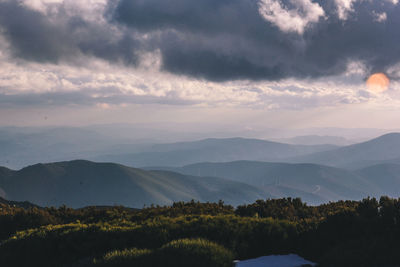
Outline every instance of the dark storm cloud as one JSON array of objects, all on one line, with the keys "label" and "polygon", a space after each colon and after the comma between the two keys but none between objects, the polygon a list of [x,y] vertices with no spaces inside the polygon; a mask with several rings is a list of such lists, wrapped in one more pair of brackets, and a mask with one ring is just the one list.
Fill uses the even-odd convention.
[{"label": "dark storm cloud", "polygon": [[[136,0],[132,1],[128,0],[120,0],[113,15],[114,19],[127,24],[144,31],[150,31],[156,29],[167,29],[172,28],[181,30],[201,32],[209,34],[211,33],[218,34],[225,31],[236,32],[244,34],[252,28],[245,25],[249,23],[253,25],[259,24],[262,20],[258,16],[254,16],[258,11],[257,1],[253,0],[218,0],[220,1],[210,0],[195,1],[193,0],[168,0],[164,1],[158,0]],[[257,31],[261,29],[258,27],[252,29]]]},{"label": "dark storm cloud", "polygon": [[[316,25],[317,31],[313,32],[307,33],[305,37],[308,43],[304,59],[309,62],[319,67],[322,72],[318,75],[324,75],[323,71],[333,65],[339,65],[347,60],[359,60],[365,63],[371,72],[382,72],[396,63],[400,62],[400,48],[399,44],[400,40],[399,30],[400,26],[400,5],[395,6],[388,1],[361,1],[355,2],[353,7],[354,11],[350,13],[346,21],[342,21],[330,11],[328,14],[328,19]],[[374,16],[374,12],[385,12],[387,15],[387,20],[382,22],[377,22]],[[325,10],[332,10],[332,7],[326,5]],[[329,1],[321,1],[324,3]],[[336,71],[340,72],[340,68]]]},{"label": "dark storm cloud", "polygon": [[[59,15],[51,20],[43,14],[21,6],[15,1],[0,2],[0,23],[6,38],[10,44],[14,56],[28,60],[42,62],[74,61],[81,54],[89,55],[113,62],[123,62],[127,65],[137,65],[140,52],[160,50],[162,58],[162,69],[168,72],[216,81],[243,79],[264,80],[275,80],[285,78],[321,77],[340,74],[344,72],[348,63],[352,61],[361,61],[372,71],[384,71],[400,61],[400,33],[400,6],[381,0],[354,2],[354,12],[350,12],[346,20],[339,19],[335,1],[318,1],[326,13],[318,22],[309,24],[304,33],[288,32],[265,20],[259,13],[259,0],[110,0],[109,7],[105,14],[109,24],[96,23],[85,20],[83,15],[70,17],[65,14],[60,6]],[[376,22],[376,14],[386,13],[387,21]],[[285,0],[286,8],[294,8],[289,0]],[[147,38],[137,37],[147,33]]]},{"label": "dark storm cloud", "polygon": [[39,61],[48,61],[57,62],[62,54],[74,54],[75,52],[72,46],[72,41],[66,33],[64,25],[61,29],[50,23],[43,14],[24,8],[16,1],[8,1],[6,2],[0,2],[0,24],[5,36],[10,43],[14,55],[28,60]]},{"label": "dark storm cloud", "polygon": [[80,54],[91,55],[113,62],[121,61],[130,64],[134,64],[138,61],[135,52],[138,44],[134,39],[127,36],[121,38],[117,38],[112,30],[106,25],[97,24],[87,21],[81,17],[75,16],[70,17],[63,11],[63,5],[59,6],[57,15],[51,18],[39,12],[26,7],[17,1],[0,1],[0,29],[10,45],[11,52],[15,57],[37,62],[46,62],[57,63],[61,61],[78,61]]},{"label": "dark storm cloud", "polygon": [[[285,33],[272,24],[264,20],[258,12],[257,1],[247,0],[198,1],[192,0],[121,0],[115,12],[114,20],[141,31],[176,31],[176,35],[163,38],[158,42],[163,56],[165,70],[213,80],[225,80],[242,78],[259,79],[277,79],[287,77],[318,77],[339,74],[345,70],[349,61],[363,61],[371,71],[383,71],[400,60],[400,51],[398,30],[400,26],[400,8],[387,1],[361,1],[353,3],[354,12],[349,11],[348,20],[339,19],[334,1],[318,1],[325,12],[325,18],[307,28],[303,36],[293,33]],[[377,22],[373,14],[387,12],[387,21]],[[286,1],[287,7],[290,8],[290,2]]]},{"label": "dark storm cloud", "polygon": [[289,55],[296,51],[296,42],[299,38],[295,35],[291,35],[287,38],[280,38],[280,31],[275,27],[270,27],[258,13],[258,2],[253,0],[222,0],[218,1],[208,0],[201,1],[179,0],[161,1],[157,0],[141,1],[127,1],[121,0],[117,6],[113,17],[113,21],[143,32],[161,31],[160,35],[154,41],[162,53],[164,70],[175,73],[214,80],[247,79],[279,79],[294,73],[291,67],[283,69],[282,63],[291,59]]}]

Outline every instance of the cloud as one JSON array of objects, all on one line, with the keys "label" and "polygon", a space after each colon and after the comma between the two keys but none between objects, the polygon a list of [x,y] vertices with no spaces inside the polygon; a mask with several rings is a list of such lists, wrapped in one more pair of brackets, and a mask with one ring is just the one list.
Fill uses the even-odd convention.
[{"label": "cloud", "polygon": [[353,3],[354,3],[359,0],[335,0],[335,2],[337,6],[338,17],[342,20],[346,20],[348,17],[349,13],[350,13],[354,11],[353,7]]},{"label": "cloud", "polygon": [[[48,64],[71,67],[87,67],[96,60],[103,60],[118,69],[122,66],[128,68],[133,72],[156,59],[159,71],[202,81],[220,82],[249,80],[256,81],[275,81],[289,79],[313,79],[343,75],[349,62],[362,62],[368,72],[383,72],[400,62],[399,36],[396,31],[400,25],[400,7],[393,1],[367,1],[339,0],[332,1],[290,0],[199,0],[91,0],[87,2],[68,0],[42,0],[28,1],[0,0],[0,31],[3,41],[0,45],[1,53],[8,54],[8,62]],[[154,59],[145,55],[157,55]]]},{"label": "cloud", "polygon": [[60,4],[65,0],[24,0],[20,1],[21,5],[28,7],[34,10],[39,11],[43,13],[47,13],[48,9],[55,4]]},{"label": "cloud", "polygon": [[319,4],[311,2],[311,0],[290,0],[290,2],[294,8],[290,9],[285,8],[280,1],[274,0],[261,0],[259,3],[259,11],[263,18],[277,26],[281,30],[285,32],[294,32],[299,34],[303,34],[305,30],[310,24],[318,22],[320,18],[324,16],[325,12]]},{"label": "cloud", "polygon": [[378,22],[385,22],[387,19],[387,14],[384,12],[380,13],[373,11],[372,13],[374,17],[374,20]]},{"label": "cloud", "polygon": [[[139,45],[134,36],[121,36],[119,31],[109,24],[104,21],[98,20],[91,20],[87,13],[74,12],[70,12],[71,7],[69,5],[70,1],[57,1],[25,1],[21,4],[17,1],[0,1],[0,27],[7,42],[12,55],[16,58],[37,62],[50,63],[70,62],[77,65],[85,63],[80,60],[86,56],[92,56],[114,62],[123,62],[134,65],[137,63],[137,55],[136,50],[139,50]],[[50,14],[44,15],[44,10],[49,4],[52,8]]]},{"label": "cloud", "polygon": [[0,108],[59,107],[94,107],[99,109],[108,110],[125,107],[134,104],[156,104],[174,106],[245,107],[252,109],[302,109],[321,106],[334,106],[346,103],[363,103],[373,99],[368,95],[358,93],[363,90],[363,78],[365,74],[365,66],[357,61],[348,65],[345,77],[340,76],[336,77],[308,80],[287,79],[279,81],[237,81],[215,82],[193,79],[189,77],[173,75],[159,70],[158,62],[159,53],[145,55],[144,64],[133,71],[130,67],[116,66],[103,60],[92,61],[90,66],[77,68],[76,66],[36,63],[17,64],[0,62]]},{"label": "cloud", "polygon": [[[300,78],[327,77],[343,73],[348,63],[356,61],[364,62],[370,72],[377,71],[384,71],[399,61],[396,30],[400,25],[400,21],[396,15],[400,11],[399,7],[390,2],[383,3],[377,0],[369,1],[338,0],[334,2],[330,1],[294,1],[290,0],[276,1],[271,0],[253,1],[234,0],[230,1],[154,0],[142,1],[120,0],[112,13],[113,23],[125,25],[130,29],[148,33],[151,44],[161,51],[161,68],[167,72],[215,81],[238,80],[246,79],[257,80],[278,80],[288,78]],[[385,18],[389,23],[378,25],[377,21],[383,22]]]}]

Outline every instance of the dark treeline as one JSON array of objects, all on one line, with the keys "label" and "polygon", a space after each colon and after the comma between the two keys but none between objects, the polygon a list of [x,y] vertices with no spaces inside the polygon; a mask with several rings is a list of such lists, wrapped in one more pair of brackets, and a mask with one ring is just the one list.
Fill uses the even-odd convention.
[{"label": "dark treeline", "polygon": [[293,199],[259,200],[252,204],[234,208],[221,202],[217,203],[179,202],[167,207],[153,206],[139,210],[135,210],[122,207],[89,207],[81,209],[60,208],[18,207],[0,203],[0,262],[6,266],[144,266],[231,266],[232,259],[244,259],[273,254],[296,253],[323,266],[400,266],[400,257],[398,252],[400,248],[400,200],[383,197],[379,200],[370,198],[359,201],[342,201],[316,206],[308,206],[297,198]]}]

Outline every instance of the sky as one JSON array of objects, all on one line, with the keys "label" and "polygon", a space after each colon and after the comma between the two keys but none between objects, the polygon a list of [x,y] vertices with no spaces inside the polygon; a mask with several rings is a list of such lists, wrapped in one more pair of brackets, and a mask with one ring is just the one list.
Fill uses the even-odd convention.
[{"label": "sky", "polygon": [[[0,0],[0,125],[36,126],[49,125],[80,125],[113,123],[188,124],[199,126],[227,124],[242,129],[256,129],[260,127],[351,127],[400,128],[400,5],[397,0],[146,0]],[[374,73],[383,73],[386,85],[367,86],[366,82]]]}]

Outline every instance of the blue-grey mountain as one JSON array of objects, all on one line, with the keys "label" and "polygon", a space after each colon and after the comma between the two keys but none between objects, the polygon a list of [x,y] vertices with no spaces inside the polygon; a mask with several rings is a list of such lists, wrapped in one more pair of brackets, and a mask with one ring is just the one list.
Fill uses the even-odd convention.
[{"label": "blue-grey mountain", "polygon": [[300,197],[307,202],[313,204],[324,202],[349,199],[361,199],[368,196],[379,196],[386,193],[384,189],[371,182],[359,173],[337,168],[313,164],[299,164],[277,163],[246,161],[234,161],[236,162],[218,163],[201,163],[189,165],[180,168],[166,167],[151,167],[151,169],[161,169],[174,171],[189,175],[221,177],[250,184],[266,190],[276,197]]},{"label": "blue-grey mountain", "polygon": [[1,169],[0,174],[0,188],[1,196],[9,200],[20,201],[28,201],[41,206],[59,206],[64,204],[71,207],[80,207],[96,205],[122,205],[135,208],[141,208],[145,205],[158,204],[162,205],[169,204],[175,201],[188,201],[193,200],[215,202],[221,200],[234,205],[251,202],[257,199],[273,197],[264,190],[247,184],[221,178],[201,177],[195,177],[167,171],[147,171],[110,163],[95,163],[82,160],[47,164],[38,164],[24,168],[18,171],[14,171],[6,169]]},{"label": "blue-grey mountain", "polygon": [[400,161],[400,133],[390,133],[368,141],[335,149],[328,151],[319,152],[304,156],[301,156],[291,160],[292,162],[313,163],[352,169],[357,169],[381,163],[388,162],[396,163]]},{"label": "blue-grey mountain", "polygon": [[94,159],[97,161],[108,161],[136,167],[157,166],[181,166],[201,162],[226,162],[238,160],[277,161],[281,161],[287,158],[310,154],[312,153],[334,149],[336,147],[332,145],[315,145],[311,146],[303,145],[293,145],[256,139],[234,138],[228,138],[226,139],[208,139],[197,141],[155,145],[142,152],[138,153],[118,154],[101,156]]}]

